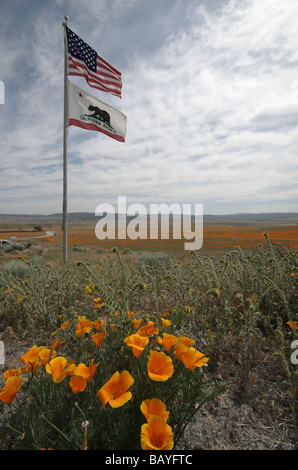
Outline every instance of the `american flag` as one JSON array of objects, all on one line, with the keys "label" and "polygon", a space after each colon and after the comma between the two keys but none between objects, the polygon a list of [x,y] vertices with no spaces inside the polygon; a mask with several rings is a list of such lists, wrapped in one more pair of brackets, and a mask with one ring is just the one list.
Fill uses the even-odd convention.
[{"label": "american flag", "polygon": [[110,93],[121,98],[122,81],[121,80],[121,73],[103,58],[98,55],[96,51],[87,44],[66,26],[68,69],[68,75],[79,76],[84,77],[90,86],[102,91]]}]

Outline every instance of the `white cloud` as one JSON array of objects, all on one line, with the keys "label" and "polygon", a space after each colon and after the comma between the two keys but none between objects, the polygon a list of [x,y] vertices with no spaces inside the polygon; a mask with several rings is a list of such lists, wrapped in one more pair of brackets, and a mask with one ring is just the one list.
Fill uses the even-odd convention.
[{"label": "white cloud", "polygon": [[[146,24],[146,15],[139,15],[142,4],[152,22],[153,15],[148,8],[156,3],[133,0],[125,4],[119,0],[110,2],[85,1],[85,9],[80,1],[81,16],[69,26],[82,37],[95,39],[89,44],[98,50],[119,51],[119,44],[113,44],[113,36],[106,34],[115,28],[117,41],[123,36],[123,100],[106,95],[98,97],[124,112],[128,118],[126,143],[121,144],[101,134],[70,127],[69,132],[69,206],[71,211],[81,210],[94,211],[97,204],[114,200],[122,193],[132,202],[152,202],[203,203],[208,213],[241,211],[241,207],[254,212],[266,210],[293,210],[293,200],[297,199],[297,127],[298,96],[294,85],[298,79],[295,63],[297,56],[295,15],[298,2],[292,0],[212,2],[212,10],[191,0],[182,18],[183,2],[176,2],[176,9],[160,1],[160,14],[156,22]],[[6,131],[1,152],[11,158],[4,164],[3,185],[7,199],[16,200],[16,188],[10,194],[9,187],[17,187],[18,182],[27,189],[23,207],[43,212],[45,206],[38,204],[38,191],[53,201],[53,212],[62,210],[58,197],[62,189],[62,155],[63,83],[63,41],[61,24],[56,23],[54,11],[40,13],[39,21],[32,24],[35,39],[31,47],[32,78],[18,91],[18,107],[14,115],[7,107],[7,121],[2,117]],[[6,67],[7,77],[11,74],[20,52],[16,50]],[[75,1],[58,1],[59,8],[67,6],[73,13],[78,10]],[[144,28],[138,43],[134,43],[139,25],[135,18],[142,18]],[[164,24],[165,36],[147,37],[151,28],[153,33]],[[88,89],[83,81],[72,79],[82,88]],[[29,204],[30,194],[36,203]],[[18,125],[10,127],[14,118]],[[22,170],[12,171],[13,166]],[[105,24],[105,30],[97,27]]]}]

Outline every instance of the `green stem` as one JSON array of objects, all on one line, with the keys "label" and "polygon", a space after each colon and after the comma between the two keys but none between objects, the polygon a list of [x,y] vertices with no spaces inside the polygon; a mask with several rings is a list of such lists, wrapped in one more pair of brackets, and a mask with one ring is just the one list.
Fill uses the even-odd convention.
[{"label": "green stem", "polygon": [[78,409],[81,413],[84,419],[85,422],[86,420],[86,418],[84,413],[76,401],[74,404]]},{"label": "green stem", "polygon": [[6,423],[6,427],[7,427],[16,433],[23,438],[25,433],[23,431],[23,433],[14,428],[8,423]]},{"label": "green stem", "polygon": [[71,440],[58,428],[52,423],[43,415],[41,415],[41,419],[42,418],[54,429],[67,440],[68,443],[71,443]]}]

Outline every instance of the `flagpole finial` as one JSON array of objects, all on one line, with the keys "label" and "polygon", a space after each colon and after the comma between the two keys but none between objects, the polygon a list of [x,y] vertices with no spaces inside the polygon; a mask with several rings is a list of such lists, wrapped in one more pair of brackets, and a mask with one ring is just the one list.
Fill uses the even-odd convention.
[{"label": "flagpole finial", "polygon": [[64,17],[65,21],[68,21],[69,19],[69,18],[66,14]]}]

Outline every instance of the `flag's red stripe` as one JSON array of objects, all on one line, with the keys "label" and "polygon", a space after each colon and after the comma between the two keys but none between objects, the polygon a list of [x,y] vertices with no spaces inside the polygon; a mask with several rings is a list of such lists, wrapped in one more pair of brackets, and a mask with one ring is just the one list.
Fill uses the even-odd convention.
[{"label": "flag's red stripe", "polygon": [[[122,81],[111,81],[110,79],[106,80],[102,75],[99,76],[91,72],[86,66],[86,65],[78,61],[74,61],[70,55],[69,60],[68,69],[68,74],[71,75],[81,76],[85,77],[89,84],[94,87],[99,89],[103,89],[104,91],[108,91],[118,96],[121,96]],[[93,83],[93,85],[90,84]]]},{"label": "flag's red stripe", "polygon": [[73,58],[69,57],[69,68],[75,68],[83,69],[92,77],[97,80],[102,79],[105,83],[109,83],[113,86],[121,88],[123,83],[119,80],[103,72],[99,71],[95,73],[91,71],[88,68],[84,63],[77,61],[73,60]]},{"label": "flag's red stripe", "polygon": [[88,84],[92,87],[102,91],[108,92],[116,96],[119,96],[121,99],[121,91],[111,89],[111,87],[105,87],[103,84],[99,83],[96,82],[88,77],[88,75],[74,71],[75,72],[70,72],[69,75],[77,76],[81,76],[85,78]]},{"label": "flag's red stripe", "polygon": [[113,70],[109,66],[105,64],[99,56],[97,56],[97,70],[100,69],[104,70],[112,77],[110,78],[114,77],[117,80],[121,80],[121,73],[117,71]]},{"label": "flag's red stripe", "polygon": [[114,139],[120,142],[125,142],[125,138],[122,136],[116,135],[109,132],[104,129],[100,128],[94,124],[88,123],[84,123],[76,119],[69,119],[69,126],[73,125],[74,126],[89,130],[92,130],[101,132]]},{"label": "flag's red stripe", "polygon": [[108,87],[116,91],[121,91],[122,85],[116,84],[106,80],[102,79],[101,80],[96,77],[88,72],[85,68],[86,67],[78,67],[70,66],[69,69],[69,75],[73,75],[84,76],[89,77],[90,81],[92,81],[100,85],[102,84],[103,86]]},{"label": "flag's red stripe", "polygon": [[120,79],[121,77],[121,73],[108,62],[103,58],[101,56],[97,55],[97,62],[100,62],[105,65],[108,69],[112,70],[115,74],[119,76]]},{"label": "flag's red stripe", "polygon": [[79,67],[80,68],[84,68],[91,75],[98,78],[102,76],[103,78],[107,78],[110,82],[115,84],[116,85],[121,86],[122,84],[121,80],[120,80],[114,76],[112,76],[104,71],[100,70],[102,69],[98,69],[94,72],[87,67],[85,63],[78,60],[74,60],[70,55],[69,57],[69,66]]},{"label": "flag's red stripe", "polygon": [[[106,77],[112,81],[113,81],[116,83],[121,83],[121,79],[117,77],[116,78],[114,74],[112,74],[107,70],[100,65],[97,65],[96,74],[101,75],[101,76]],[[92,71],[91,72],[92,74]]]},{"label": "flag's red stripe", "polygon": [[121,97],[121,91],[115,90],[117,89],[113,90],[111,87],[105,86],[104,85],[93,80],[85,74],[78,71],[73,71],[75,72],[70,72],[69,75],[80,76],[85,77],[89,85],[100,90],[107,91],[111,92],[110,93]]}]

